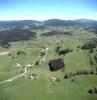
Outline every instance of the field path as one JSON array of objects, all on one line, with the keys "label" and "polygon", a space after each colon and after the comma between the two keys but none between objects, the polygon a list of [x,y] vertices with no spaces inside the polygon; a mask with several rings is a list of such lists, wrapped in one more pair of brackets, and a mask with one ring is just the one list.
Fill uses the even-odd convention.
[{"label": "field path", "polygon": [[0,55],[6,55],[10,53],[11,52],[0,52]]},{"label": "field path", "polygon": [[[27,71],[27,67],[24,68],[24,73],[22,73],[18,75],[4,81],[0,82],[0,85],[8,82],[11,82],[19,77],[24,76],[26,76]],[[47,50],[48,52],[48,48],[46,51],[46,55],[42,57],[44,58],[40,59],[43,61],[46,61],[46,57],[48,53]],[[4,52],[0,53],[0,55],[6,55],[10,53],[11,52]]]},{"label": "field path", "polygon": [[0,85],[8,82],[12,82],[14,80],[18,78],[26,75],[27,71],[27,67],[25,67],[24,71],[25,72],[18,75],[8,79],[4,81],[0,82]]}]

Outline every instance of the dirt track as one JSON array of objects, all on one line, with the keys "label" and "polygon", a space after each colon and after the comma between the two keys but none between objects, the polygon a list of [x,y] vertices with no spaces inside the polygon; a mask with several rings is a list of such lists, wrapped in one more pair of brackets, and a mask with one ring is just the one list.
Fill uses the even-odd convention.
[{"label": "dirt track", "polygon": [[11,52],[0,52],[0,55],[6,55],[10,53]]}]

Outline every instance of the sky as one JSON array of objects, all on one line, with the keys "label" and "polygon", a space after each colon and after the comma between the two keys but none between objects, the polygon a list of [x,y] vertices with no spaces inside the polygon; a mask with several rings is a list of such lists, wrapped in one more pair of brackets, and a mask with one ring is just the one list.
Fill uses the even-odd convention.
[{"label": "sky", "polygon": [[39,20],[56,19],[54,18],[59,19],[67,20],[78,19],[85,18],[89,19],[93,19],[97,20],[97,0],[0,0],[0,20]]}]

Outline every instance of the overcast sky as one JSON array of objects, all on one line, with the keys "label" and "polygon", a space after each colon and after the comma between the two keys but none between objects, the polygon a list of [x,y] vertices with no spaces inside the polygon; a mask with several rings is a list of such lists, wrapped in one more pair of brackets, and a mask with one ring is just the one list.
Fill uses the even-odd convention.
[{"label": "overcast sky", "polygon": [[0,0],[0,20],[22,20],[26,19],[41,20],[51,19],[54,18],[67,20],[70,19],[76,19],[81,18],[96,19],[97,21],[97,0]]}]

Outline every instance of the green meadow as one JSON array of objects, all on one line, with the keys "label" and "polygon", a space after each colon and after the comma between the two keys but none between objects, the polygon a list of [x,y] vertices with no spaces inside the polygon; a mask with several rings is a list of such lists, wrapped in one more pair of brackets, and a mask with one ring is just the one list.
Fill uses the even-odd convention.
[{"label": "green meadow", "polygon": [[[97,75],[78,75],[65,79],[64,76],[66,73],[70,73],[85,69],[91,69],[96,67],[96,64],[91,65],[90,62],[90,56],[94,63],[95,63],[94,57],[97,52],[97,48],[94,48],[92,53],[90,55],[89,50],[82,50],[81,47],[84,43],[88,41],[88,39],[95,38],[97,37],[94,33],[84,29],[83,27],[78,26],[74,27],[72,26],[70,27],[61,26],[57,27],[51,27],[43,29],[39,29],[33,30],[37,32],[37,38],[26,41],[24,41],[10,42],[11,46],[10,48],[0,48],[0,52],[9,52],[12,54],[10,55],[0,55],[0,82],[4,81],[13,77],[19,74],[25,69],[22,68],[28,65],[26,64],[32,64],[34,63],[42,57],[38,56],[40,55],[41,48],[44,47],[48,48],[48,53],[46,58],[48,62],[43,62],[38,65],[33,66],[32,68],[28,68],[27,71],[28,74],[32,73],[36,73],[38,77],[38,79],[36,80],[32,80],[28,78],[22,78],[20,77],[10,82],[7,82],[3,84],[0,84],[0,100],[97,100],[97,94],[89,94],[88,91],[93,86],[97,85]],[[56,59],[58,58],[63,58],[64,60],[65,66],[64,73],[60,70],[54,72],[50,72],[48,64],[49,60]],[[58,35],[48,36],[43,36],[40,34],[54,30],[72,31],[72,35],[56,34]],[[56,46],[61,46],[61,49],[65,49],[69,48],[70,49],[74,51],[68,53],[64,55],[58,55],[55,51]],[[60,81],[50,81],[50,77],[56,77],[60,79]],[[20,50],[26,53],[24,54],[17,55],[17,52]],[[16,63],[22,64],[20,68],[16,67]],[[63,41],[59,44],[55,42],[58,40],[62,40]]]}]

